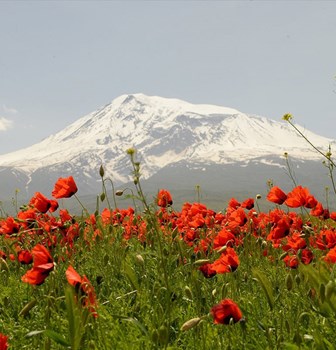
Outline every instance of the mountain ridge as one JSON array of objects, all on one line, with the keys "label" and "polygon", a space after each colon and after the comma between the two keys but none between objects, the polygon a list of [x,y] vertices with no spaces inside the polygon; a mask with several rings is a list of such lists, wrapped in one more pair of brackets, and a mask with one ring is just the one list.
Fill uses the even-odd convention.
[{"label": "mountain ridge", "polygon": [[[142,178],[148,179],[167,166],[184,161],[192,167],[192,163],[217,164],[232,164],[245,162],[246,168],[251,160],[257,159],[271,166],[279,166],[278,162],[270,162],[269,157],[280,157],[287,151],[291,157],[308,161],[317,161],[321,158],[300,135],[287,124],[258,116],[245,114],[233,108],[204,104],[196,105],[180,100],[140,94],[126,94],[118,97],[110,103],[79,119],[62,130],[27,148],[0,156],[0,176],[6,172],[16,179],[28,194],[36,188],[38,180],[44,182],[43,177],[53,182],[58,176],[76,175],[83,188],[94,191],[99,185],[98,169],[102,164],[106,170],[106,175],[112,178],[118,185],[132,181],[130,161],[125,151],[133,146],[137,151],[141,164]],[[336,145],[336,141],[315,134],[298,126],[305,133],[310,141],[326,151],[329,144]]]}]

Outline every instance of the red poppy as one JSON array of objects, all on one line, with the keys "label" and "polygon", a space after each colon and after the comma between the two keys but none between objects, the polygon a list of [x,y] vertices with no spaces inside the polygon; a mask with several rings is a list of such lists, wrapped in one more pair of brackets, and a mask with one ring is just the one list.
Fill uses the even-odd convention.
[{"label": "red poppy", "polygon": [[70,285],[72,285],[80,295],[84,307],[88,307],[93,316],[96,317],[98,316],[96,309],[97,304],[96,301],[96,297],[94,289],[90,282],[85,275],[82,277],[76,272],[74,268],[70,265],[66,271],[66,277]]},{"label": "red poppy", "polygon": [[295,269],[297,268],[299,264],[299,260],[297,256],[296,255],[292,255],[288,254],[283,260],[287,267],[289,267],[293,269]]},{"label": "red poppy", "polygon": [[238,226],[243,226],[248,220],[244,210],[241,208],[237,208],[236,210],[232,211],[229,217],[228,216],[229,225],[228,225],[231,230],[235,230]]},{"label": "red poppy", "polygon": [[8,337],[5,335],[1,333],[0,334],[0,350],[7,350],[8,348]]},{"label": "red poppy", "polygon": [[303,206],[308,208],[312,208],[316,206],[318,202],[317,201],[314,197],[310,194],[308,189],[301,186],[296,186],[292,191],[287,194],[287,200],[286,198],[285,204],[289,207],[294,208],[298,208]]},{"label": "red poppy", "polygon": [[253,208],[254,208],[254,200],[253,198],[249,198],[245,200],[244,200],[241,205],[241,207],[246,209],[249,210]]},{"label": "red poppy", "polygon": [[62,198],[68,198],[75,194],[78,190],[75,182],[73,177],[69,176],[68,178],[59,178],[55,184],[54,190],[52,192],[52,196],[57,199]]},{"label": "red poppy", "polygon": [[207,263],[199,267],[199,269],[202,273],[205,278],[211,278],[215,276],[217,274],[216,271],[212,269],[212,264]]},{"label": "red poppy", "polygon": [[18,261],[22,264],[29,264],[33,262],[33,257],[31,253],[27,250],[20,250],[18,253]]},{"label": "red poppy", "polygon": [[268,240],[274,240],[283,238],[289,234],[290,233],[291,221],[289,218],[284,216],[283,218],[278,220],[273,226],[268,236],[267,237]]},{"label": "red poppy", "polygon": [[9,235],[14,233],[18,233],[20,228],[20,225],[15,221],[13,217],[8,217],[5,219],[0,221],[0,234],[4,234]]},{"label": "red poppy", "polygon": [[170,206],[174,203],[173,202],[171,194],[167,190],[161,189],[158,194],[157,199],[157,205],[161,207],[165,207]]},{"label": "red poppy", "polygon": [[49,210],[50,212],[54,212],[58,209],[59,205],[57,201],[56,200],[52,200],[51,198],[50,202],[50,206]]},{"label": "red poppy", "polygon": [[323,230],[322,230],[314,237],[315,239],[315,243],[317,247],[321,250],[331,249],[335,247],[336,245],[336,234],[335,230],[327,229]]},{"label": "red poppy", "polygon": [[306,248],[307,244],[305,239],[299,235],[301,234],[297,232],[288,237],[286,244],[284,244],[283,249],[285,251],[289,251],[294,252],[296,253],[299,249],[303,249]]},{"label": "red poppy", "polygon": [[72,216],[70,214],[67,209],[61,209],[59,212],[59,214],[61,221],[63,224],[67,221],[71,221],[72,220]]},{"label": "red poppy", "polygon": [[330,250],[326,255],[324,259],[326,262],[331,263],[336,263],[336,246]]},{"label": "red poppy", "polygon": [[236,303],[233,300],[229,299],[224,299],[218,304],[212,307],[211,311],[210,311],[214,319],[214,323],[217,324],[230,324],[230,321],[234,323],[238,322],[243,318],[242,313],[240,309]]},{"label": "red poppy", "polygon": [[324,209],[321,203],[319,201],[316,206],[310,211],[310,215],[318,217],[325,219],[328,219],[329,217],[329,213],[328,209]]},{"label": "red poppy", "polygon": [[306,265],[310,264],[312,261],[314,257],[313,252],[309,249],[305,248],[307,249],[303,249],[301,253],[301,262]]},{"label": "red poppy", "polygon": [[33,267],[31,270],[27,271],[25,275],[20,279],[24,282],[34,285],[38,285],[42,284],[49,274],[54,268],[54,264],[53,259],[48,251],[43,245],[39,244],[32,249],[33,263]]},{"label": "red poppy", "polygon": [[234,249],[230,247],[227,247],[224,252],[222,252],[221,256],[211,264],[211,268],[218,273],[226,273],[235,271],[238,267],[240,263],[239,258]]},{"label": "red poppy", "polygon": [[235,244],[236,240],[236,238],[232,232],[227,230],[228,229],[223,228],[217,235],[214,239],[213,244],[214,242],[214,249],[217,249],[222,247],[226,245],[228,246],[232,246]]},{"label": "red poppy", "polygon": [[280,205],[284,203],[284,202],[287,198],[287,195],[277,186],[275,186],[271,188],[266,198],[270,201],[272,202]]},{"label": "red poppy", "polygon": [[34,197],[32,197],[29,203],[30,205],[38,211],[42,213],[46,213],[49,209],[51,205],[50,200],[43,195],[42,193],[38,192],[36,192]]},{"label": "red poppy", "polygon": [[240,202],[238,202],[235,198],[231,198],[228,204],[228,207],[234,209],[236,209],[241,206]]}]

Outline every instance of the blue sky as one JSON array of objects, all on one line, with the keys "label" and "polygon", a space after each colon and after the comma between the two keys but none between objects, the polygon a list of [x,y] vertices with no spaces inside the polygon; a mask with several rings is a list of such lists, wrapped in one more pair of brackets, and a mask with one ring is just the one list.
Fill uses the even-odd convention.
[{"label": "blue sky", "polygon": [[299,124],[321,135],[336,138],[336,2],[332,1],[31,1],[2,1],[0,5],[0,154],[27,147],[60,130],[81,117],[108,103],[121,94],[141,92],[150,95],[179,98],[189,102],[215,104],[235,108],[245,113],[261,115],[278,120],[287,112],[292,113]]}]

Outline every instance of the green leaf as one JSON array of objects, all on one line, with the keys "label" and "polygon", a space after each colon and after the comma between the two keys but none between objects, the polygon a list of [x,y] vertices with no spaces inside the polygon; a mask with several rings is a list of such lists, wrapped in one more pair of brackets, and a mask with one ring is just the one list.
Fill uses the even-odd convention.
[{"label": "green leaf", "polygon": [[127,277],[132,285],[133,288],[137,290],[139,290],[139,285],[138,280],[136,274],[131,266],[125,263],[124,266],[124,272]]},{"label": "green leaf", "polygon": [[148,334],[148,332],[144,325],[139,321],[135,318],[124,316],[116,315],[112,315],[112,317],[118,318],[118,319],[129,322],[133,324],[139,328],[142,332],[143,334],[147,336]]},{"label": "green leaf", "polygon": [[252,269],[252,273],[253,275],[257,280],[261,286],[265,294],[269,305],[272,310],[274,306],[274,300],[273,291],[271,283],[264,273],[263,273],[259,270],[255,269]]},{"label": "green leaf", "polygon": [[286,342],[281,345],[283,345],[283,349],[288,350],[298,350],[301,348],[295,344],[290,343]]},{"label": "green leaf", "polygon": [[37,302],[36,299],[34,299],[32,300],[25,305],[22,309],[19,314],[19,316],[27,316],[25,315],[29,314],[30,310],[35,306]]},{"label": "green leaf", "polygon": [[50,330],[46,330],[45,332],[46,336],[47,336],[58,344],[62,345],[66,347],[69,347],[70,345],[60,334],[54,331]]}]

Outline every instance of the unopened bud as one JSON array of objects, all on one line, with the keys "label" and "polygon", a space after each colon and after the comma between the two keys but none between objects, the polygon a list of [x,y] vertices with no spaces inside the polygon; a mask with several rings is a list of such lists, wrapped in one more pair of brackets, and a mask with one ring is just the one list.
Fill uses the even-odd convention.
[{"label": "unopened bud", "polygon": [[185,290],[184,288],[186,296],[191,300],[193,299],[193,295],[191,290],[190,287],[186,286],[185,285]]},{"label": "unopened bud", "polygon": [[210,261],[209,259],[200,259],[196,260],[193,264],[196,266],[200,266],[204,265],[211,262]]},{"label": "unopened bud", "polygon": [[104,172],[105,174],[103,166],[101,164],[99,171],[100,176],[103,178],[104,176]]},{"label": "unopened bud", "polygon": [[293,117],[292,116],[290,113],[285,113],[287,114],[283,115],[282,119],[286,121],[288,121],[292,120]]},{"label": "unopened bud", "polygon": [[158,331],[159,339],[159,340],[161,344],[167,344],[169,339],[169,334],[168,330],[166,326],[162,325],[162,327],[161,325]]},{"label": "unopened bud", "polygon": [[122,196],[124,192],[124,190],[117,190],[115,193],[116,196]]},{"label": "unopened bud", "polygon": [[130,148],[126,150],[126,152],[127,154],[132,156],[133,155],[134,155],[136,151],[135,148]]},{"label": "unopened bud", "polygon": [[223,246],[219,249],[216,251],[221,254],[222,253],[226,251],[227,250],[227,246],[225,245]]},{"label": "unopened bud", "polygon": [[141,265],[144,265],[145,262],[142,256],[143,255],[137,254],[135,257],[137,262]]},{"label": "unopened bud", "polygon": [[181,326],[180,330],[182,331],[186,331],[198,325],[201,320],[201,318],[197,317],[198,318],[193,318],[187,321]]},{"label": "unopened bud", "polygon": [[332,296],[335,291],[335,282],[333,281],[329,281],[326,286],[325,291],[325,296],[328,302],[329,301],[330,301],[331,296]]},{"label": "unopened bud", "polygon": [[293,279],[291,275],[292,274],[288,274],[286,277],[286,281],[285,279],[287,289],[288,291],[292,290],[293,286]]}]

